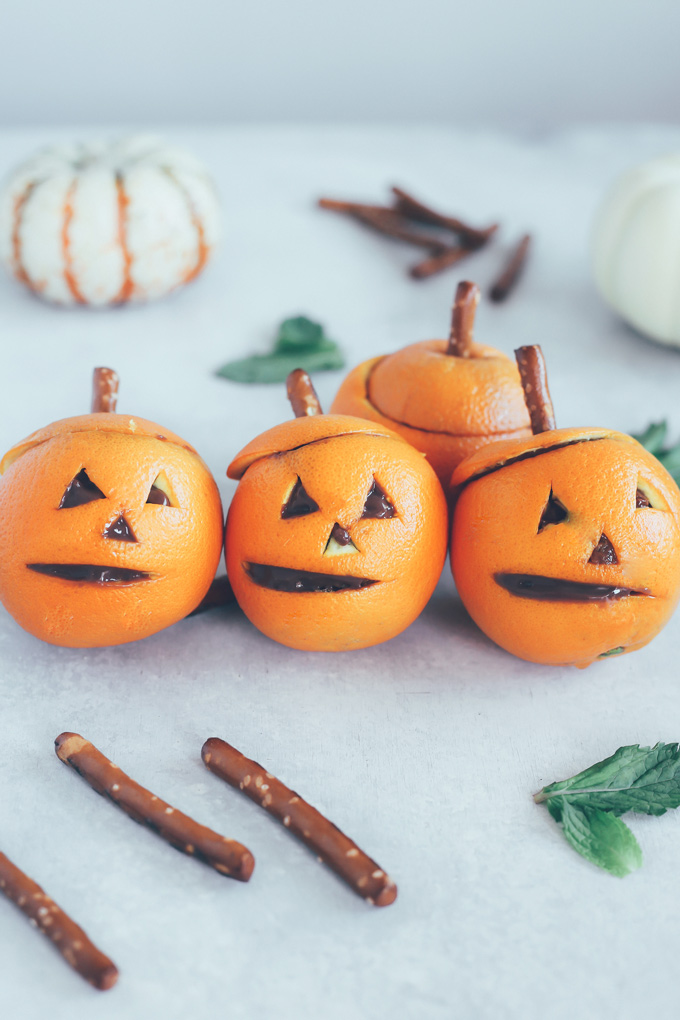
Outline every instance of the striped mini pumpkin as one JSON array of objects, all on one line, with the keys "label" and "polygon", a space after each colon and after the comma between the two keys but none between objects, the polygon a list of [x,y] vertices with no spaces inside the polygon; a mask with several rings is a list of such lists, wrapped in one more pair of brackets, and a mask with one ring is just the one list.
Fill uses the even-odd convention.
[{"label": "striped mini pumpkin", "polygon": [[0,195],[0,256],[8,271],[35,293],[58,304],[109,305],[158,298],[195,278],[202,271],[217,241],[219,230],[219,206],[213,183],[203,165],[190,154],[147,136],[133,136],[116,141],[61,146],[41,151],[15,170]]}]

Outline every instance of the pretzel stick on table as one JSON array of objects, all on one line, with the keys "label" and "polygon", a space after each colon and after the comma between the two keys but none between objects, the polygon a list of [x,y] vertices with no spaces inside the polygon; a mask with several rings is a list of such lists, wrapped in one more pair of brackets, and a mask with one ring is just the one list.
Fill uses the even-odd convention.
[{"label": "pretzel stick on table", "polygon": [[234,787],[239,789],[280,821],[363,898],[377,906],[387,906],[395,901],[397,894],[397,887],[387,874],[350,839],[320,813],[256,762],[247,758],[232,746],[219,738],[212,737],[202,747],[202,758],[208,769]]},{"label": "pretzel stick on table", "polygon": [[504,301],[515,287],[525,267],[531,244],[532,239],[530,234],[525,234],[513,250],[500,276],[492,286],[489,296],[491,300],[497,303]]},{"label": "pretzel stick on table", "polygon": [[104,756],[95,746],[78,734],[66,732],[56,737],[55,746],[58,757],[82,776],[96,792],[110,799],[134,820],[150,828],[175,848],[204,862],[222,874],[244,882],[250,879],[254,866],[254,857],[248,849],[237,841],[225,837],[198,823],[166,803],[138,784]]},{"label": "pretzel stick on table", "polygon": [[4,854],[0,853],[0,889],[30,920],[44,934],[50,939],[69,965],[82,977],[99,990],[109,990],[116,982],[119,974],[115,964],[94,945],[83,930],[45,893],[43,889],[10,861]]},{"label": "pretzel stick on table", "polygon": [[235,597],[229,581],[226,575],[221,575],[213,580],[209,589],[203,599],[195,609],[188,615],[192,617],[214,608],[226,606],[235,602]]},{"label": "pretzel stick on table", "polygon": [[367,226],[386,236],[434,251],[441,251],[447,247],[448,241],[438,236],[421,231],[414,230],[410,223],[400,213],[389,207],[322,198],[318,203],[321,208],[347,214]]},{"label": "pretzel stick on table", "polygon": [[416,221],[446,228],[460,236],[463,243],[470,248],[476,248],[484,246],[498,229],[499,224],[495,223],[487,228],[481,229],[475,228],[458,218],[441,214],[430,207],[419,201],[399,187],[393,187],[392,191],[396,200],[394,209],[406,217]]},{"label": "pretzel stick on table", "polygon": [[408,272],[412,279],[427,279],[466,258],[473,253],[472,249],[462,246],[446,247],[441,253],[435,254],[412,266]]}]

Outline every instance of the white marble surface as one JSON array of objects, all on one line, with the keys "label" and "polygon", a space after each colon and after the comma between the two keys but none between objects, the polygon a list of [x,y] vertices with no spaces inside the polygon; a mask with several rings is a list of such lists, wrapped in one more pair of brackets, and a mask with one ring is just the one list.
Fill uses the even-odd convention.
[{"label": "white marble surface", "polygon": [[[125,648],[78,651],[41,645],[0,611],[0,640],[3,737],[0,754],[0,847],[68,909],[121,968],[119,985],[103,995],[79,981],[9,903],[0,900],[0,1015],[28,1020],[181,1018],[224,1015],[239,1020],[321,1018],[508,1018],[528,1020],[676,1015],[680,814],[631,820],[646,857],[641,872],[615,880],[576,856],[530,795],[543,784],[571,774],[629,743],[679,739],[678,616],[648,649],[580,671],[526,665],[492,646],[468,621],[447,572],[433,600],[413,627],[386,646],[340,655],[304,654],[279,647],[258,634],[236,610],[216,610]],[[322,320],[345,347],[349,362],[445,331],[457,271],[418,285],[403,275],[414,253],[313,208],[319,194],[379,199],[392,181],[481,223],[499,216],[507,243],[527,227],[536,231],[535,256],[519,292],[505,307],[480,307],[478,337],[505,350],[538,340],[546,351],[559,424],[600,424],[632,431],[665,414],[680,433],[680,352],[655,347],[616,322],[594,293],[587,258],[588,228],[595,205],[612,175],[639,159],[680,148],[680,130],[647,127],[579,132],[530,140],[441,129],[244,129],[172,133],[172,141],[193,146],[213,169],[223,194],[226,244],[202,279],[166,302],[108,312],[54,309],[35,300],[9,280],[0,279],[0,445],[3,449],[46,422],[87,409],[92,366],[112,363],[122,376],[120,409],[157,420],[193,441],[215,472],[227,501],[226,463],[244,441],[288,415],[283,388],[243,388],[212,376],[225,358],[265,346],[278,318],[301,311]],[[395,906],[376,911],[354,896],[267,816],[203,769],[199,754],[204,738],[219,734],[265,764],[323,809],[395,876],[401,890]],[[174,851],[96,796],[53,755],[52,740],[63,729],[80,730],[138,780],[198,819],[250,845],[258,862],[250,885],[235,884]],[[0,170],[62,132],[0,134]],[[488,285],[502,255],[499,245],[471,258],[460,273]],[[340,379],[333,374],[318,377],[320,396],[328,404]]]}]

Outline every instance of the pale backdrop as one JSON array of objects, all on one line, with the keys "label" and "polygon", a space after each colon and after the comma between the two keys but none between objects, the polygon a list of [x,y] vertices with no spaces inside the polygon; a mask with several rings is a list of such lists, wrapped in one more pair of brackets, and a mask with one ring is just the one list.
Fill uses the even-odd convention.
[{"label": "pale backdrop", "polygon": [[592,120],[677,121],[680,68],[676,49],[680,31],[680,5],[668,0],[573,0],[568,4],[545,0],[478,0],[473,4],[452,0],[347,0],[333,4],[320,0],[117,0],[116,4],[93,0],[6,0],[0,7],[0,125],[208,123],[222,121],[360,121],[482,123],[533,130]]}]

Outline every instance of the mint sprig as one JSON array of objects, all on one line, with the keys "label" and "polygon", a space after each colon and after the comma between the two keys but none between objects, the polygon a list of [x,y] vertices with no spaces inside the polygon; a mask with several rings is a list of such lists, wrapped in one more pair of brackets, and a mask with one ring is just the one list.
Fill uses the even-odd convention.
[{"label": "mint sprig", "polygon": [[658,459],[679,485],[680,483],[680,442],[672,446],[665,446],[668,430],[667,420],[650,424],[644,432],[633,436],[643,446]]},{"label": "mint sprig", "polygon": [[572,847],[586,859],[617,877],[623,877],[642,866],[642,851],[633,833],[621,819],[612,813],[594,809],[575,807],[567,801],[563,804],[562,823],[564,836]]},{"label": "mint sprig", "polygon": [[247,383],[283,383],[291,371],[301,368],[308,372],[338,369],[344,367],[344,360],[336,343],[324,335],[323,326],[303,316],[298,316],[284,321],[280,324],[272,352],[267,354],[255,355],[229,362],[217,370],[216,375],[238,382]]},{"label": "mint sprig", "polygon": [[662,815],[668,810],[680,806],[680,748],[678,743],[657,743],[654,747],[626,746],[619,748],[613,755],[568,779],[548,785],[533,797],[536,803],[544,803],[556,821],[562,825],[565,837],[572,847],[593,863],[620,877],[639,867],[642,861],[641,852],[633,834],[618,816],[630,811],[652,815]]}]

